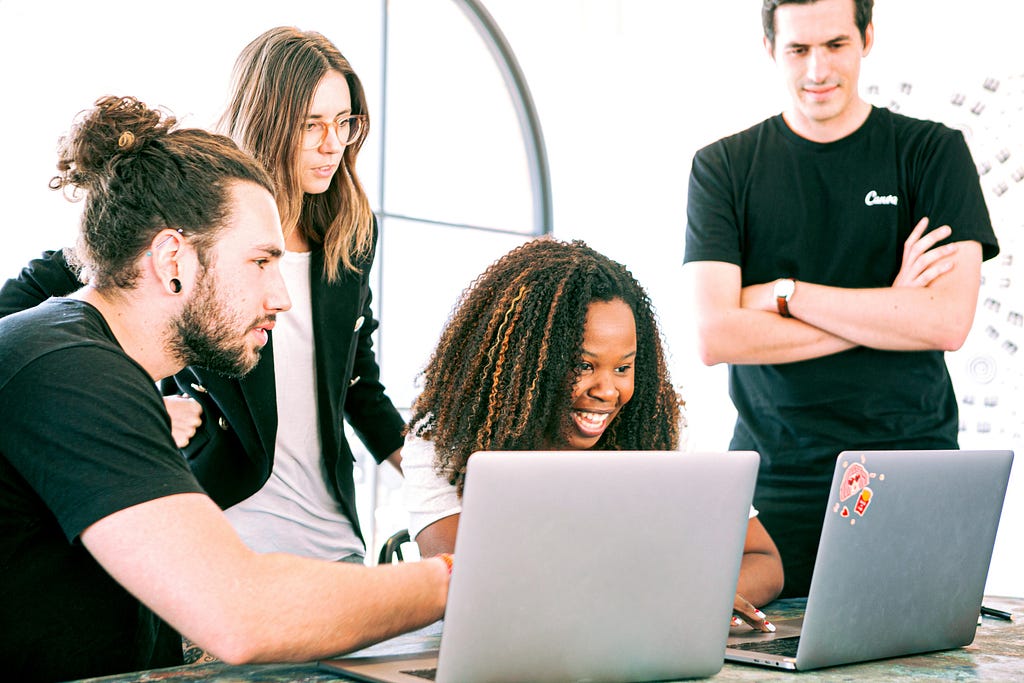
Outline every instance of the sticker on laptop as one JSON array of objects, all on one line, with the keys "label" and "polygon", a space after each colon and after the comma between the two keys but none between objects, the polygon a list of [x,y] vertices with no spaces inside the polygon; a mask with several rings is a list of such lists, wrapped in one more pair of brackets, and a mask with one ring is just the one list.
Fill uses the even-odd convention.
[{"label": "sticker on laptop", "polygon": [[876,494],[870,485],[874,479],[878,482],[884,481],[886,475],[875,472],[871,472],[867,469],[866,456],[861,455],[860,462],[842,462],[845,469],[839,490],[839,500],[833,507],[833,511],[845,519],[849,519],[852,526],[856,524],[857,518],[865,515]]}]

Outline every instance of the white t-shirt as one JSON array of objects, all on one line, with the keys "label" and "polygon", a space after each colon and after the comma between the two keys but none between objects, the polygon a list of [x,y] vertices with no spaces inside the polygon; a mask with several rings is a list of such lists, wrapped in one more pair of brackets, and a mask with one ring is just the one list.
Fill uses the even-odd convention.
[{"label": "white t-shirt", "polygon": [[[409,521],[408,530],[413,540],[424,528],[441,519],[461,512],[461,500],[457,493],[456,487],[437,474],[434,467],[435,451],[432,442],[408,434],[402,450],[402,467],[404,475],[403,488],[404,503],[409,513]],[[749,515],[750,519],[757,515],[756,509],[751,505]]]},{"label": "white t-shirt", "polygon": [[292,309],[279,315],[272,334],[278,422],[272,473],[265,485],[251,497],[226,510],[227,516],[246,544],[258,552],[280,552],[333,561],[355,554],[363,555],[364,547],[327,483],[329,475],[322,450],[318,419],[310,276],[310,252],[286,252],[279,263],[292,304]]}]

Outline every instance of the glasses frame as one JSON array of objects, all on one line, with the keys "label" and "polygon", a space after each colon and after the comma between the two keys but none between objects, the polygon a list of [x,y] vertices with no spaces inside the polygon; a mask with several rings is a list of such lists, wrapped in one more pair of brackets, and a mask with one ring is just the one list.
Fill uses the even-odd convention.
[{"label": "glasses frame", "polygon": [[[352,114],[327,121],[318,119],[305,122],[300,133],[300,145],[303,150],[311,150],[319,148],[326,142],[329,131],[333,130],[335,137],[344,148],[353,144],[365,135],[367,128],[368,116],[364,114]],[[310,125],[316,125],[321,129],[316,144],[306,145],[306,135],[313,132],[305,129]],[[350,126],[352,121],[356,122],[354,135],[350,133],[347,140],[342,140],[340,133],[341,126],[347,122]]]}]

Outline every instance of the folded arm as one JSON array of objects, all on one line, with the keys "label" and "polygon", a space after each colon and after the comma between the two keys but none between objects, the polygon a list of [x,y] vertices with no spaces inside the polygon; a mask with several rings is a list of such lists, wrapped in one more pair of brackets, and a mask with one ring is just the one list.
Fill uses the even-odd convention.
[{"label": "folded arm", "polygon": [[209,497],[192,493],[172,495],[124,509],[95,522],[80,535],[84,545],[110,575],[191,641],[227,662],[274,661],[305,661],[350,651],[428,624],[442,617],[447,592],[448,570],[443,562],[436,560],[369,568],[347,563],[333,563],[280,554],[257,554],[246,547]]},{"label": "folded arm", "polygon": [[[957,249],[949,257],[953,266],[925,286],[895,286],[884,288],[850,289],[799,282],[789,302],[789,310],[795,318],[822,331],[855,344],[877,349],[900,351],[936,350],[953,351],[959,348],[965,340],[973,322],[980,283],[981,245],[974,241],[957,243]],[[742,298],[745,305],[768,311],[775,307],[771,282],[744,289]]]},{"label": "folded arm", "polygon": [[928,220],[922,219],[906,242],[900,271],[890,287],[856,289],[832,287],[799,281],[788,305],[792,319],[779,315],[773,292],[774,281],[742,287],[740,266],[721,262],[691,262],[684,267],[697,316],[700,354],[704,363],[763,364],[787,363],[825,356],[859,346],[890,350],[954,350],[962,344],[972,325],[980,283],[981,245],[973,241],[933,246],[951,233],[946,225],[924,235]]}]

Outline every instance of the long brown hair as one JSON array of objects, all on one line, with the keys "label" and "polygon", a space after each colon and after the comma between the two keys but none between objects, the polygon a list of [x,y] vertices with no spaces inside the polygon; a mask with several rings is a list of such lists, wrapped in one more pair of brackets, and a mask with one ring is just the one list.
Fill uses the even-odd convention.
[{"label": "long brown hair", "polygon": [[423,374],[423,390],[415,402],[408,428],[415,435],[432,440],[436,452],[435,469],[461,491],[467,459],[477,450],[533,450],[564,441],[569,427],[572,393],[582,355],[583,333],[589,303],[621,299],[633,310],[636,326],[635,391],[594,448],[609,450],[675,450],[679,440],[681,401],[670,380],[656,317],[647,294],[626,268],[578,241],[564,242],[542,237],[520,246],[496,261],[464,291]]},{"label": "long brown hair", "polygon": [[327,73],[334,71],[344,76],[350,90],[353,114],[368,115],[365,95],[360,81],[348,61],[334,45],[321,34],[289,27],[277,27],[262,34],[245,47],[236,61],[229,105],[220,121],[221,128],[257,159],[273,176],[277,185],[277,203],[284,231],[297,228],[312,244],[322,244],[325,252],[325,274],[329,280],[337,279],[342,269],[359,272],[358,262],[369,257],[372,246],[373,216],[368,199],[355,170],[355,162],[368,128],[368,120],[359,139],[345,148],[339,168],[327,190],[321,194],[307,195],[302,191],[298,171],[301,126],[306,119],[316,87]]}]

